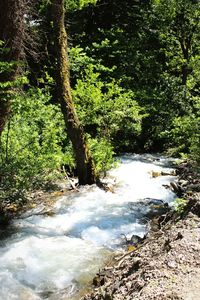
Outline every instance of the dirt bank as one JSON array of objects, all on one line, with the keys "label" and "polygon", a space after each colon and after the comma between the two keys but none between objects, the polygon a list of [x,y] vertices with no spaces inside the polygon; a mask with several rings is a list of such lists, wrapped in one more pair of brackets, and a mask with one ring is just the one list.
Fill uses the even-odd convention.
[{"label": "dirt bank", "polygon": [[111,300],[112,299],[120,299],[149,300],[153,299],[160,300],[169,299],[200,300],[200,208],[200,180],[198,170],[194,170],[192,166],[187,164],[183,164],[178,168],[179,176],[179,181],[176,187],[180,197],[188,202],[181,201],[177,212],[171,212],[152,221],[152,229],[147,238],[137,246],[135,250],[129,253],[128,252],[115,259],[114,267],[106,267],[94,278],[94,288],[92,292],[82,298],[82,300],[101,299]]}]

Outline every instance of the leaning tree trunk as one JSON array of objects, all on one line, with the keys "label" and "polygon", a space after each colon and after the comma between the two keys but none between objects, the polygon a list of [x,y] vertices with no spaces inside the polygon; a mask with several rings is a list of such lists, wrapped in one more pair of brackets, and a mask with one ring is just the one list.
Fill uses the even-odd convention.
[{"label": "leaning tree trunk", "polygon": [[56,57],[56,63],[57,73],[55,78],[57,86],[57,94],[60,100],[61,108],[64,118],[67,130],[68,135],[72,143],[75,155],[77,167],[78,176],[79,184],[92,184],[96,182],[95,168],[91,154],[89,150],[84,132],[76,113],[72,98],[69,76],[69,62],[67,48],[67,34],[65,29],[64,20],[65,13],[64,8],[64,0],[53,0],[52,11],[54,26],[54,34],[55,32],[54,42]]},{"label": "leaning tree trunk", "polygon": [[10,113],[10,92],[12,88],[12,84],[16,79],[18,75],[19,71],[19,62],[22,58],[23,46],[24,24],[24,18],[25,0],[0,0],[0,41],[3,42],[2,49],[0,53],[0,61],[7,63],[7,67],[11,63],[13,63],[13,67],[11,69],[10,67],[4,70],[0,73],[0,83],[10,82],[10,87],[1,88],[0,91],[0,137],[2,132]]}]

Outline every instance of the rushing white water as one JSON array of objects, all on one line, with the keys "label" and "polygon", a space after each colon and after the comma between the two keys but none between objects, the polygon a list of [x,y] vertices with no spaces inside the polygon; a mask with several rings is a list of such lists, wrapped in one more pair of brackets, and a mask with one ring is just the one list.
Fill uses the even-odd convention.
[{"label": "rushing white water", "polygon": [[114,193],[106,192],[94,186],[81,188],[81,190],[62,197],[56,202],[55,209],[56,214],[52,216],[33,215],[15,221],[13,225],[15,230],[11,236],[5,240],[0,250],[0,300],[29,300],[48,299],[53,300],[68,299],[89,280],[104,263],[112,250],[122,246],[122,233],[129,237],[133,234],[143,236],[147,229],[144,221],[144,217],[150,209],[143,201],[141,206],[141,200],[147,198],[161,199],[170,204],[175,196],[171,191],[163,186],[175,180],[175,176],[160,176],[156,178],[151,178],[150,171],[161,171],[170,172],[170,159],[148,155],[128,155],[122,157],[118,168],[110,172],[110,177],[115,178],[117,185]]}]

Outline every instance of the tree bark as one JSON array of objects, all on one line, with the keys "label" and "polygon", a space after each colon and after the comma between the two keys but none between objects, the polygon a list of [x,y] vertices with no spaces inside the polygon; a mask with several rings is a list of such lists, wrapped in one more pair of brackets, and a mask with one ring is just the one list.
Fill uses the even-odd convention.
[{"label": "tree bark", "polygon": [[64,4],[64,0],[53,0],[52,5],[52,12],[55,37],[54,38],[54,42],[56,57],[56,64],[57,72],[55,80],[57,85],[57,94],[61,105],[61,109],[63,114],[67,130],[68,135],[72,143],[75,155],[77,167],[78,176],[79,184],[83,185],[88,184],[92,184],[96,182],[95,166],[90,152],[87,143],[83,128],[80,123],[76,113],[72,98],[70,83],[69,61],[67,49],[67,34],[65,29],[64,20],[65,15]]},{"label": "tree bark", "polygon": [[[14,62],[12,70],[6,71],[6,70],[0,73],[0,82],[3,83],[8,82],[6,81],[14,82],[19,72],[19,61],[21,60],[23,53],[23,47],[24,25],[24,18],[25,0],[0,0],[0,39],[3,43],[3,49],[0,54],[0,60],[9,63]],[[7,120],[10,113],[10,88],[5,88],[0,90],[0,137]]]}]

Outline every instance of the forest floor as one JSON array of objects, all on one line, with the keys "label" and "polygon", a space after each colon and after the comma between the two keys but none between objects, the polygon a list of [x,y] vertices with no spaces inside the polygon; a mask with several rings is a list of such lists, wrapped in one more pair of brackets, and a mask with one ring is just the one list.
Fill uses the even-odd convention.
[{"label": "forest floor", "polygon": [[145,240],[136,246],[136,249],[117,257],[111,266],[107,266],[93,279],[93,290],[81,299],[86,300],[102,299],[109,300],[113,299],[120,300],[154,300],[176,299],[191,300],[200,300],[200,180],[199,173],[194,171],[189,165],[184,165],[179,167],[179,182],[177,186],[180,190],[181,196],[188,201],[185,207],[180,206],[178,212],[171,212],[152,221],[152,228]]}]

